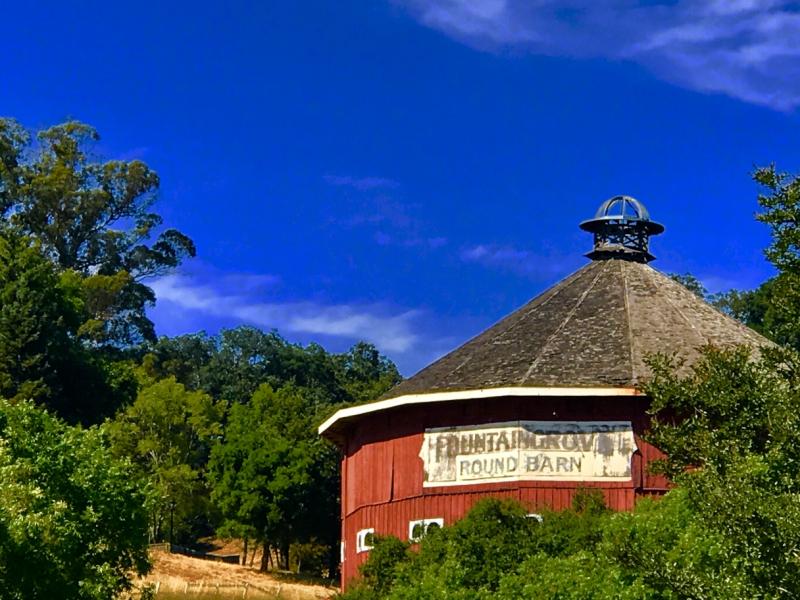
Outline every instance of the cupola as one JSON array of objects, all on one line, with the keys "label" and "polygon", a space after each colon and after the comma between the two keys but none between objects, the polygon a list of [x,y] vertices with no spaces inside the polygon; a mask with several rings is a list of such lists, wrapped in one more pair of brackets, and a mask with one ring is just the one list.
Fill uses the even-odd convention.
[{"label": "cupola", "polygon": [[581,222],[579,228],[594,234],[594,249],[586,255],[593,260],[617,258],[646,263],[656,259],[649,251],[649,237],[664,232],[664,226],[651,220],[648,211],[642,203],[630,196],[618,195],[603,202],[592,219]]}]

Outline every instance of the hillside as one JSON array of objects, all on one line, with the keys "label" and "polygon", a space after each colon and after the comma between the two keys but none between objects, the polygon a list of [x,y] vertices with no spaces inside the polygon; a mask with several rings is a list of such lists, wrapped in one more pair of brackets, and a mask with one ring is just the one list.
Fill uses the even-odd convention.
[{"label": "hillside", "polygon": [[188,592],[187,597],[197,597],[196,593],[201,591],[216,592],[219,584],[220,595],[224,598],[226,592],[231,597],[242,597],[247,588],[247,598],[271,598],[280,597],[289,600],[306,600],[330,598],[337,592],[336,588],[310,583],[301,583],[269,574],[247,567],[216,562],[160,551],[152,552],[153,568],[147,577],[138,582],[139,586],[150,584],[157,587],[159,595],[168,592],[183,594]]}]

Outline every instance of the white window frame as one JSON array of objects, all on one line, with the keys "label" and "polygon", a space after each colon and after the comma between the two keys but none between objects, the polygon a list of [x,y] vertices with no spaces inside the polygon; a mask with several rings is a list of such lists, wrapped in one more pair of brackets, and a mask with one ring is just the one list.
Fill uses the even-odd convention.
[{"label": "white window frame", "polygon": [[526,515],[526,518],[536,519],[540,524],[541,523],[543,522],[543,518],[541,514],[537,513],[530,513]]},{"label": "white window frame", "polygon": [[340,542],[340,563],[344,563],[345,561],[345,541],[343,540],[341,541]]},{"label": "white window frame", "polygon": [[358,553],[365,552],[371,550],[374,546],[367,544],[366,541],[367,536],[371,534],[374,536],[375,533],[374,528],[365,528],[367,529],[362,529],[357,532],[356,541],[356,552]]},{"label": "white window frame", "polygon": [[[440,517],[428,518],[409,521],[408,538],[410,542],[417,543],[427,533],[430,525],[435,524],[440,527],[444,527],[444,519]],[[414,529],[421,525],[423,529],[423,534],[419,536],[414,537]]]}]

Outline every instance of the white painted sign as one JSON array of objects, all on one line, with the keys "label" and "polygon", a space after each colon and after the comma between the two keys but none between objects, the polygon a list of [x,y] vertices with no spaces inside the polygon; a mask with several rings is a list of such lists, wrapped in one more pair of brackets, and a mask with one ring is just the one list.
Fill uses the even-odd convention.
[{"label": "white painted sign", "polygon": [[484,425],[426,429],[420,453],[424,466],[424,487],[489,483],[510,480],[626,481],[631,480],[631,456],[637,450],[631,422],[627,421],[514,421]]}]

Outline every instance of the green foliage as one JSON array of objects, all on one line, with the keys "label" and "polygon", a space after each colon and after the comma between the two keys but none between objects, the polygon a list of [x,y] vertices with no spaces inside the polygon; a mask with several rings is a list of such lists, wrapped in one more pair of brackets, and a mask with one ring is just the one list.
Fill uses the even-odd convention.
[{"label": "green foliage", "polygon": [[190,334],[173,337],[162,337],[148,348],[148,353],[143,357],[142,366],[146,374],[153,379],[160,379],[168,377],[173,377],[188,389],[210,391],[206,381],[207,376],[206,370],[217,349],[217,339],[202,332],[195,334]]},{"label": "green foliage", "polygon": [[[800,367],[797,355],[790,352],[767,352],[761,359],[753,359],[746,349],[727,351],[708,349],[703,360],[684,378],[674,377],[671,363],[662,357],[653,361],[654,379],[644,389],[653,399],[654,424],[652,438],[669,456],[663,467],[681,487],[705,535],[716,536],[716,551],[722,557],[720,571],[739,581],[739,587],[747,592],[735,597],[787,598],[800,596],[800,572],[797,568],[800,550],[800,447]],[[719,589],[719,583],[709,583],[709,589]]]},{"label": "green foliage", "polygon": [[153,326],[145,314],[145,308],[154,302],[154,292],[140,281],[144,278],[164,273],[195,253],[194,245],[188,237],[173,229],[164,230],[148,245],[162,222],[161,217],[150,210],[156,198],[159,182],[157,174],[139,160],[94,162],[87,148],[100,137],[91,126],[72,120],[39,132],[35,141],[13,120],[0,118],[0,215],[23,233],[38,241],[43,251],[61,271],[72,271],[85,277],[87,308],[91,310],[83,332],[96,343],[127,345],[154,338]]},{"label": "green foliage", "polygon": [[598,491],[578,490],[572,510],[558,512],[546,511],[542,522],[529,516],[527,510],[516,502],[489,498],[479,501],[464,519],[450,526],[431,531],[422,538],[418,552],[409,551],[409,545],[394,538],[378,538],[367,561],[361,568],[362,580],[343,597],[350,599],[407,598],[493,598],[504,592],[509,597],[551,597],[535,594],[513,596],[542,574],[529,572],[529,568],[545,561],[573,560],[575,555],[585,551],[590,552],[599,544],[602,537],[602,525],[611,517]]},{"label": "green foliage", "polygon": [[796,340],[791,337],[786,337],[784,317],[778,310],[776,296],[780,287],[778,278],[773,278],[764,282],[757,289],[746,291],[732,290],[714,295],[712,299],[712,304],[730,316],[746,324],[763,335],[781,344],[795,346]]},{"label": "green foliage", "polygon": [[572,509],[555,513],[551,511],[546,511],[543,516],[543,521],[537,529],[539,536],[536,547],[549,556],[568,556],[593,547],[599,543],[602,533],[600,525],[611,512],[606,506],[602,492],[596,489],[578,488],[573,498]]},{"label": "green foliage", "polygon": [[385,595],[393,586],[397,577],[398,568],[409,559],[409,544],[393,537],[387,537],[375,536],[373,540],[373,547],[370,553],[368,561],[361,565],[360,570],[364,587],[378,597]]},{"label": "green foliage", "polygon": [[328,559],[330,549],[326,544],[322,544],[312,538],[309,542],[295,542],[290,545],[289,554],[289,568],[296,573],[302,572],[317,577],[321,577],[327,573]]},{"label": "green foliage", "polygon": [[30,135],[14,120],[0,118],[0,216],[5,215],[15,203],[17,198],[17,189],[20,182],[20,164],[24,149],[29,145]]},{"label": "green foliage", "polygon": [[[202,334],[157,340],[145,310],[156,298],[142,280],[169,271],[195,252],[192,242],[177,230],[163,230],[160,216],[151,210],[160,185],[157,174],[141,161],[97,161],[91,152],[98,133],[86,124],[72,120],[32,135],[13,120],[0,118],[0,395],[19,402],[30,398],[72,421],[92,424],[118,413],[106,426],[116,456],[133,460],[133,479],[145,486],[150,538],[163,540],[168,530],[187,543],[222,512],[221,532],[258,540],[280,551],[285,563],[290,546],[300,565],[320,571],[320,546],[326,546],[329,571],[336,570],[338,503],[338,452],[316,435],[315,426],[337,406],[374,399],[400,380],[396,367],[370,344],[359,343],[345,354],[330,354],[320,346],[291,344],[276,333],[241,326],[212,337]],[[206,473],[212,445],[217,453],[211,473]],[[212,481],[220,506],[211,505],[209,495]],[[232,407],[226,431],[226,408]]]},{"label": "green foliage", "polygon": [[770,227],[773,241],[765,252],[766,256],[776,267],[782,273],[800,274],[800,214],[800,177],[778,172],[772,164],[768,167],[757,169],[753,176],[756,182],[762,185],[765,192],[759,195],[758,202],[763,210],[756,218]]},{"label": "green foliage", "polygon": [[712,300],[717,307],[778,343],[800,350],[800,226],[800,177],[777,171],[773,165],[755,170],[753,177],[762,187],[763,192],[757,198],[762,211],[756,218],[770,227],[773,240],[764,253],[778,270],[778,275],[751,291],[741,291],[733,290],[715,295]]},{"label": "green foliage", "polygon": [[15,123],[4,120],[1,132],[6,132],[5,147],[18,150],[5,160],[13,164],[14,182],[8,189],[12,221],[39,240],[63,270],[109,274],[126,271],[138,278],[160,274],[167,268],[177,266],[184,257],[195,254],[191,240],[173,230],[164,231],[150,247],[143,244],[161,223],[161,218],[149,210],[156,198],[159,182],[157,174],[139,160],[92,162],[87,152],[87,145],[99,139],[99,134],[90,126],[73,120],[39,132],[36,147],[30,146]]},{"label": "green foliage", "polygon": [[704,358],[692,366],[688,376],[679,379],[673,374],[680,365],[665,355],[651,358],[652,379],[643,386],[643,391],[652,398],[651,411],[654,417],[651,427],[650,440],[670,456],[662,468],[670,477],[679,479],[688,468],[705,466],[724,471],[735,460],[752,455],[768,455],[775,451],[783,454],[800,433],[800,425],[796,413],[800,399],[796,397],[795,373],[799,365],[795,355],[785,352],[766,352],[765,358],[754,360],[749,349],[743,347],[731,350],[721,350],[710,347],[704,350]]},{"label": "green foliage", "polygon": [[682,285],[701,299],[706,300],[708,296],[708,291],[699,279],[690,273],[682,274],[672,273],[667,275],[673,280]]},{"label": "green foliage", "polygon": [[13,399],[30,399],[47,405],[63,417],[72,421],[97,422],[135,394],[136,383],[129,368],[118,361],[114,349],[94,349],[84,346],[78,337],[78,331],[84,317],[84,301],[80,287],[70,272],[58,273],[55,267],[43,256],[37,243],[9,229],[0,229],[0,396]]},{"label": "green foliage", "polygon": [[[251,539],[277,550],[286,567],[290,548],[306,547],[315,538],[327,548],[327,569],[331,574],[337,569],[339,473],[337,449],[317,436],[316,427],[331,411],[350,402],[372,400],[399,380],[397,368],[371,345],[360,343],[344,354],[330,354],[314,343],[305,347],[289,343],[275,332],[264,332],[251,327],[240,327],[210,337],[203,333],[162,339],[150,346],[142,361],[142,370],[149,379],[173,378],[190,390],[202,391],[230,406],[223,436],[215,445],[207,472],[208,481],[213,487],[213,504],[222,516],[217,530],[220,535]],[[303,568],[319,569],[308,559],[299,561]]]},{"label": "green foliage", "polygon": [[395,365],[387,358],[379,353],[374,345],[363,342],[358,342],[348,352],[334,356],[334,361],[340,373],[340,379],[352,401],[356,403],[368,402],[377,398],[389,389],[401,381],[401,377]]},{"label": "green foliage", "polygon": [[792,598],[800,596],[800,575],[797,568],[800,545],[800,462],[797,448],[800,437],[800,401],[797,357],[787,353],[770,354],[754,360],[745,349],[722,351],[709,348],[687,376],[675,376],[676,364],[664,357],[653,358],[654,379],[644,387],[651,399],[655,423],[649,439],[667,452],[668,458],[661,468],[673,477],[678,487],[657,502],[641,501],[633,514],[609,515],[597,521],[594,542],[559,555],[550,548],[528,560],[515,577],[503,578],[500,597],[555,598],[693,598],[707,600],[766,598]]},{"label": "green foliage", "polygon": [[107,599],[130,587],[132,577],[147,571],[147,537],[143,498],[126,463],[111,458],[103,430],[96,428],[86,430],[70,427],[28,402],[13,404],[0,399],[0,599],[19,600],[32,598],[93,599]]},{"label": "green foliage", "polygon": [[170,541],[187,541],[184,536],[194,533],[191,526],[197,523],[198,516],[208,511],[208,494],[202,473],[208,454],[211,441],[221,435],[224,406],[222,402],[214,402],[205,392],[189,391],[171,377],[159,381],[149,382],[140,389],[135,402],[117,415],[107,426],[115,455],[132,459],[148,491],[148,506],[151,541],[161,541],[167,537],[173,538],[173,524],[178,537]]},{"label": "green foliage", "polygon": [[[436,530],[424,537],[413,567],[404,571],[399,579],[406,585],[415,586],[417,581],[417,570],[424,565],[431,565],[425,570],[428,577],[434,576],[449,588],[454,589],[480,591],[496,591],[501,574],[512,570],[530,551],[539,524],[536,519],[528,518],[523,507],[513,502],[490,499],[478,502],[466,518],[445,529]],[[423,589],[426,578],[422,577]]]},{"label": "green foliage", "polygon": [[231,407],[223,441],[213,446],[208,467],[208,477],[213,489],[212,498],[227,520],[247,527],[254,532],[254,537],[267,548],[274,547],[280,552],[284,569],[288,564],[288,553],[291,543],[308,541],[317,535],[331,548],[338,537],[335,517],[338,511],[338,453],[317,435],[314,429],[318,408],[315,395],[296,387],[285,387],[275,390],[264,383],[247,404],[236,404]]},{"label": "green foliage", "polygon": [[361,342],[344,354],[330,354],[315,343],[305,347],[289,343],[276,332],[265,332],[249,326],[241,326],[233,329],[222,330],[218,336],[208,336],[203,333],[161,339],[151,347],[143,363],[149,375],[155,378],[163,378],[171,375],[190,389],[200,389],[230,404],[246,402],[264,382],[276,389],[287,384],[299,386],[318,396],[318,401],[329,405],[373,400],[401,380],[396,366],[372,345]]},{"label": "green foliage", "polygon": [[57,374],[53,372],[54,365],[61,361],[61,357],[74,351],[70,330],[80,318],[61,289],[58,276],[51,264],[42,256],[37,247],[24,237],[0,230],[0,397],[41,400],[52,396],[59,386]]}]

